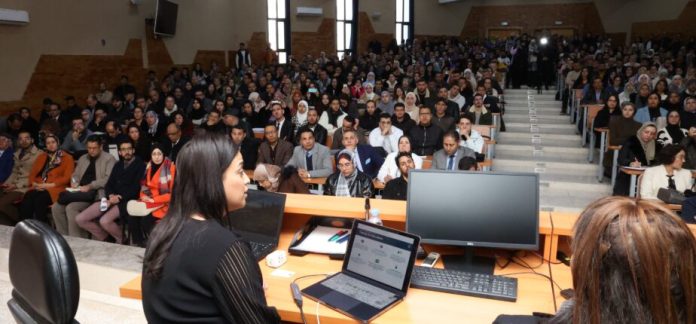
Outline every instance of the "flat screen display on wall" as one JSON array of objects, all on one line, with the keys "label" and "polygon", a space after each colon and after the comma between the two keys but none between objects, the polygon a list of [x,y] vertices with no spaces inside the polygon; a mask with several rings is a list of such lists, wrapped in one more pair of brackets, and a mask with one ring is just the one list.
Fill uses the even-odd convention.
[{"label": "flat screen display on wall", "polygon": [[178,8],[178,4],[165,0],[157,0],[156,13],[154,27],[154,34],[161,36],[174,36],[176,31],[177,18]]}]

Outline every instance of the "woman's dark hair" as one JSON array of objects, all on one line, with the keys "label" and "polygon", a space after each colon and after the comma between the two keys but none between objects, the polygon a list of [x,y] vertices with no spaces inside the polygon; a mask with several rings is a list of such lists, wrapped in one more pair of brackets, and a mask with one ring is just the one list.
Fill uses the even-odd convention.
[{"label": "woman's dark hair", "polygon": [[176,162],[177,169],[168,211],[166,215],[152,232],[143,261],[144,265],[144,276],[156,279],[160,278],[164,265],[173,243],[185,223],[193,215],[200,215],[205,218],[222,222],[228,213],[226,196],[222,181],[222,176],[240,150],[224,134],[210,133],[204,133],[195,137],[185,144],[179,153]]},{"label": "woman's dark hair", "polygon": [[657,154],[656,159],[660,164],[664,165],[668,165],[672,164],[675,160],[676,156],[679,152],[684,151],[684,147],[680,145],[674,144],[669,144],[661,149]]},{"label": "woman's dark hair", "polygon": [[467,171],[471,169],[471,167],[474,167],[476,171],[477,169],[478,171],[478,166],[477,162],[475,158],[469,156],[465,156],[459,161],[458,165],[458,169]]}]

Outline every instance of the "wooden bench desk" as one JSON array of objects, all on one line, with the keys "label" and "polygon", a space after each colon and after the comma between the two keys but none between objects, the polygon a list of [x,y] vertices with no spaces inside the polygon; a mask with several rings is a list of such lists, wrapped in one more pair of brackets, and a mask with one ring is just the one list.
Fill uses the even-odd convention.
[{"label": "wooden bench desk", "polygon": [[[495,274],[503,275],[507,274],[518,279],[518,298],[516,302],[508,302],[411,288],[404,300],[393,308],[376,318],[375,323],[490,323],[500,314],[530,314],[535,311],[554,313],[553,298],[559,307],[563,300],[557,287],[553,296],[548,279],[534,274],[527,268],[512,263],[504,269],[496,267]],[[266,289],[265,293],[268,304],[276,308],[283,321],[290,322],[301,322],[299,310],[293,301],[289,286],[294,279],[303,275],[333,273],[341,270],[341,261],[329,260],[326,255],[309,254],[303,257],[289,256],[287,262],[280,269],[293,272],[293,276],[289,278],[272,275],[273,269],[265,265],[265,261],[259,262]],[[322,323],[355,323],[355,321],[321,304],[319,314]],[[554,264],[552,268],[554,279],[562,288],[572,288],[572,281],[569,266]],[[137,276],[120,288],[121,297],[138,299],[142,299],[141,286],[141,277]],[[532,267],[540,266],[535,271],[548,275],[548,266],[537,256],[529,254],[521,258]],[[316,303],[305,296],[304,301],[304,312],[309,322],[314,324],[316,316]],[[292,237],[292,231],[284,228],[279,246],[286,249]],[[298,285],[303,289],[323,278],[319,276],[298,280]],[[435,267],[442,267],[441,259]],[[448,252],[439,251],[444,254]]]}]

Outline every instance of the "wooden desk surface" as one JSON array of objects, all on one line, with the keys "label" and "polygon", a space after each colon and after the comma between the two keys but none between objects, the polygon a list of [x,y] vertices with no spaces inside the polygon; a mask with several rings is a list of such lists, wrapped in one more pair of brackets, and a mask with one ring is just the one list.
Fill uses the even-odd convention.
[{"label": "wooden desk surface", "polygon": [[[513,263],[504,269],[496,268],[495,273],[518,278],[518,298],[516,302],[508,302],[443,293],[419,289],[410,289],[404,301],[377,318],[374,323],[490,323],[500,314],[530,314],[534,311],[554,313],[553,298],[555,298],[559,307],[563,300],[557,287],[553,297],[548,279],[541,276],[532,274],[531,270]],[[329,260],[327,256],[311,254],[303,257],[289,256],[288,262],[279,269],[294,272],[293,276],[289,278],[271,275],[275,269],[265,266],[265,260],[259,263],[266,288],[266,297],[269,305],[276,307],[283,321],[301,322],[299,310],[293,301],[289,286],[294,279],[304,275],[340,272],[341,261]],[[352,319],[321,305],[319,311],[322,323],[355,323]],[[564,265],[552,265],[554,279],[563,289],[572,287],[570,269]],[[140,280],[139,276],[120,288],[121,297],[141,299]],[[543,266],[539,257],[532,255],[522,258],[539,272],[548,275],[548,267],[544,262]],[[304,297],[304,311],[309,323],[315,323],[316,302]],[[323,278],[319,276],[299,280],[298,285],[302,289]],[[293,232],[285,230],[281,236],[280,246],[288,247]],[[437,267],[441,267],[443,262],[439,261]]]}]

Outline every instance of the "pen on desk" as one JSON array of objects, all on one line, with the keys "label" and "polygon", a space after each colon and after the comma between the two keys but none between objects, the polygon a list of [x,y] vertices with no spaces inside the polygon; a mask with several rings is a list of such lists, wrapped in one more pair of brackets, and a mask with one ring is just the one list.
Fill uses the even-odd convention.
[{"label": "pen on desk", "polygon": [[347,230],[343,230],[338,232],[328,239],[329,242],[335,241],[348,232]]},{"label": "pen on desk", "polygon": [[342,243],[349,239],[350,235],[350,233],[348,233],[344,235],[340,238],[335,241],[337,243]]}]

